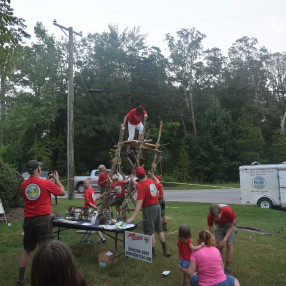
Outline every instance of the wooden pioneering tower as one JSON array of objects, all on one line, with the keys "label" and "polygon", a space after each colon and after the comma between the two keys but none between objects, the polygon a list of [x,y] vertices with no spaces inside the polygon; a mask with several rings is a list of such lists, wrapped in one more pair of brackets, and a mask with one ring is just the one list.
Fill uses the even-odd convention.
[{"label": "wooden pioneering tower", "polygon": [[[144,120],[144,128],[141,140],[123,141],[123,138],[125,127],[121,125],[119,136],[119,140],[115,150],[111,150],[109,154],[110,154],[112,165],[111,170],[109,174],[111,178],[114,174],[121,173],[123,175],[121,165],[122,161],[121,155],[126,156],[128,162],[131,168],[131,173],[135,176],[135,169],[139,166],[141,166],[141,161],[145,152],[151,152],[153,156],[152,164],[149,169],[152,173],[155,171],[158,164],[162,158],[162,155],[158,160],[158,155],[162,153],[160,149],[160,142],[163,122],[160,122],[160,125],[156,144],[152,144],[145,134],[146,128],[146,120]],[[108,201],[111,196],[110,191],[110,183],[109,180],[106,186],[105,192],[101,195],[102,205],[99,212],[99,219],[101,223],[104,223],[105,221],[110,219],[110,215],[108,207]],[[127,186],[126,192],[125,199],[121,207],[122,216],[122,220],[125,221],[127,220],[126,212],[131,210],[128,207],[130,200],[136,206],[134,195],[136,191],[131,179],[129,179],[128,188]],[[128,156],[121,150],[126,147],[131,147],[131,154]]]}]

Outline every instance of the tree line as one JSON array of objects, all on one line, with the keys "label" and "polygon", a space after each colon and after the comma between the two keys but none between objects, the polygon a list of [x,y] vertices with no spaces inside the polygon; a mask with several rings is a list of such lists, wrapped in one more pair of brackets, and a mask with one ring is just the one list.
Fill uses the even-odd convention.
[{"label": "tree line", "polygon": [[[109,150],[117,144],[120,126],[127,112],[141,103],[148,113],[147,129],[151,131],[149,137],[155,141],[160,121],[164,121],[161,141],[163,153],[157,172],[163,174],[164,178],[180,181],[215,182],[238,181],[238,166],[256,161],[262,163],[282,163],[286,157],[285,123],[286,115],[286,52],[272,53],[265,47],[260,47],[257,39],[245,36],[235,41],[225,57],[219,48],[203,49],[203,42],[206,36],[194,28],[183,28],[174,35],[168,34],[164,36],[168,47],[168,56],[164,55],[159,47],[147,45],[145,36],[141,34],[139,27],[128,27],[122,31],[115,25],[109,25],[108,31],[101,33],[92,33],[80,39],[74,39],[74,131],[75,171],[77,175],[87,174],[101,163],[110,166]],[[14,16],[9,1],[1,0],[0,12],[4,21],[0,22],[1,34],[0,58],[1,62],[0,97],[0,159],[23,171],[26,161],[32,158],[43,161],[48,169],[55,169],[66,175],[67,90],[68,70],[68,39],[63,37],[57,41],[40,22],[34,27],[35,41],[28,44],[24,42],[29,36],[25,31],[25,21]],[[100,93],[93,93],[91,89],[100,89]]]}]

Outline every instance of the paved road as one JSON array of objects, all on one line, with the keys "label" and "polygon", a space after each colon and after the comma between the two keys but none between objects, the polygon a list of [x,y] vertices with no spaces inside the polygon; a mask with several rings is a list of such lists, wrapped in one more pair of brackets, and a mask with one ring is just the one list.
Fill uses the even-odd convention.
[{"label": "paved road", "polygon": [[[166,201],[175,201],[196,202],[217,203],[236,204],[240,204],[240,189],[201,189],[199,190],[164,190],[164,196]],[[75,193],[75,198],[82,198],[81,194]]]},{"label": "paved road", "polygon": [[175,201],[196,202],[217,203],[236,204],[240,204],[240,189],[202,189],[198,190],[164,190],[164,196],[166,201]]}]

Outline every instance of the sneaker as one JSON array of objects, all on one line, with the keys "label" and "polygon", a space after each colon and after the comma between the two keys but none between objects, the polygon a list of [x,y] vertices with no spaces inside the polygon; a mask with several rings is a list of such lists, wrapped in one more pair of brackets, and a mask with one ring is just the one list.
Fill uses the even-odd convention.
[{"label": "sneaker", "polygon": [[30,284],[30,280],[26,278],[25,277],[23,281],[18,280],[16,283],[16,286],[20,286],[26,284]]},{"label": "sneaker", "polygon": [[225,275],[230,275],[231,273],[231,271],[227,268],[226,267],[224,271]]},{"label": "sneaker", "polygon": [[163,224],[163,231],[167,231],[167,225]]},{"label": "sneaker", "polygon": [[89,244],[91,242],[89,240],[85,240],[85,244]]},{"label": "sneaker", "polygon": [[102,237],[101,239],[101,243],[106,243],[106,241],[105,237]]},{"label": "sneaker", "polygon": [[170,253],[167,247],[166,247],[164,248],[163,249],[163,253],[166,257],[170,257]]}]

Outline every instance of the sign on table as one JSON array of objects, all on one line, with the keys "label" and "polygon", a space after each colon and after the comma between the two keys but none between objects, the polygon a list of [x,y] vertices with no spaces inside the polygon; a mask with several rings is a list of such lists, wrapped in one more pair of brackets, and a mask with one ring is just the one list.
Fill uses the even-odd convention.
[{"label": "sign on table", "polygon": [[137,233],[126,231],[125,234],[125,255],[137,259],[147,262],[152,263],[152,236]]}]

